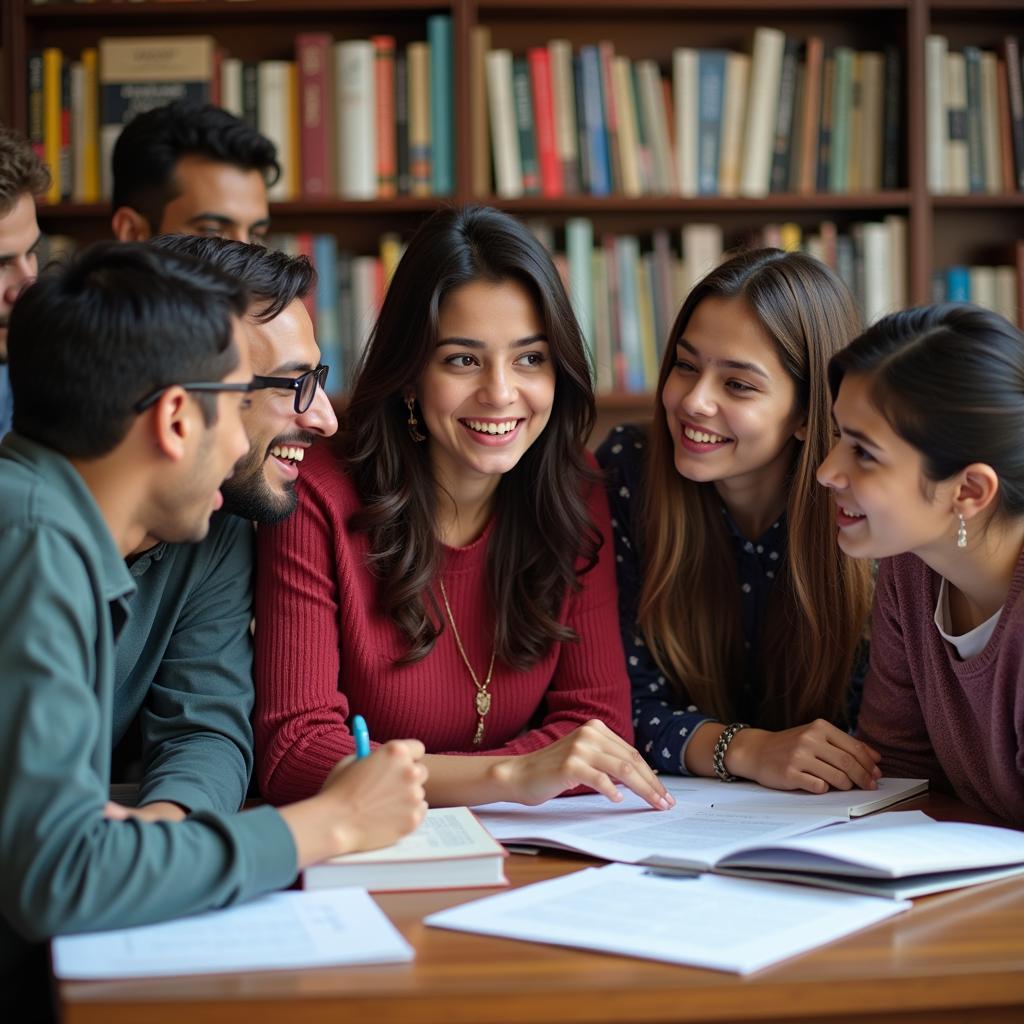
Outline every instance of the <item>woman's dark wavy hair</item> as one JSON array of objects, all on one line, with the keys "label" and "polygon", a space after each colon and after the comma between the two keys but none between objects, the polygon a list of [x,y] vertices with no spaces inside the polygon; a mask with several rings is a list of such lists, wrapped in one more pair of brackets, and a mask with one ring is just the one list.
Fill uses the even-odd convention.
[{"label": "woman's dark wavy hair", "polygon": [[871,399],[895,432],[922,454],[924,476],[933,483],[945,480],[978,461],[989,465],[999,477],[999,509],[1005,517],[1024,516],[1024,334],[999,314],[967,304],[939,304],[922,306],[883,317],[832,358],[829,365],[829,384],[834,401],[845,374],[864,375],[869,381]]},{"label": "woman's dark wavy hair", "polygon": [[602,537],[588,515],[587,494],[595,479],[585,461],[584,446],[596,412],[583,338],[555,266],[543,246],[515,219],[494,209],[472,206],[435,212],[417,231],[398,265],[361,363],[338,444],[364,505],[351,524],[369,535],[369,567],[379,580],[381,606],[410,641],[401,663],[415,662],[428,654],[445,626],[431,583],[443,567],[443,549],[435,534],[437,487],[431,468],[428,444],[411,440],[403,396],[413,389],[436,349],[441,305],[451,291],[475,281],[519,283],[531,295],[544,327],[556,376],[554,403],[548,425],[514,468],[503,476],[496,491],[495,524],[488,543],[487,573],[496,621],[495,654],[509,667],[521,669],[537,662],[554,642],[574,640],[576,634],[557,620],[566,594],[579,588],[578,576],[594,566]]}]

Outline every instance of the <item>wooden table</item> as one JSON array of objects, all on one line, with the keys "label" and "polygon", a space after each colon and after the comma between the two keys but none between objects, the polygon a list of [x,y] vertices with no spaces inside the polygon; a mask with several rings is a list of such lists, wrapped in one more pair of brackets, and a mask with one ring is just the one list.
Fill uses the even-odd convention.
[{"label": "wooden table", "polygon": [[[427,928],[421,923],[425,914],[481,896],[482,890],[384,895],[378,901],[417,951],[414,964],[121,982],[63,983],[58,987],[64,1020],[73,1024],[137,1024],[141,1022],[185,1022],[189,1024],[259,1024],[349,1022],[356,1024],[562,1024],[566,1022],[801,1022],[952,1024],[1024,1021],[1024,877],[920,899],[910,911],[854,935],[745,978],[717,972]],[[510,856],[506,872],[514,886],[580,869],[595,862],[571,856]],[[900,806],[921,808],[936,817],[984,822],[990,819],[946,798],[931,795]]]}]

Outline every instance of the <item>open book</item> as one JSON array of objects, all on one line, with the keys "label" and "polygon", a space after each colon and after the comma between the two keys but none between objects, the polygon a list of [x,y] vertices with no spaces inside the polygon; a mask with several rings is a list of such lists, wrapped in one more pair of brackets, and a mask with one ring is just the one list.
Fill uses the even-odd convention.
[{"label": "open book", "polygon": [[744,877],[795,882],[896,899],[905,899],[1008,877],[1024,873],[1024,833],[1010,829],[954,822],[936,822],[920,811],[886,813],[873,818],[827,828],[801,836],[750,847],[719,862],[717,871]]},{"label": "open book", "polygon": [[847,820],[845,815],[825,812],[814,813],[803,810],[786,813],[722,806],[694,806],[681,801],[669,811],[655,811],[631,792],[626,792],[620,804],[611,804],[605,797],[594,795],[553,800],[535,809],[509,803],[496,803],[475,808],[480,821],[496,839],[506,843],[526,843],[569,850],[612,861],[659,867],[703,871],[710,870],[724,857],[753,845],[760,845]]},{"label": "open book", "polygon": [[309,890],[347,886],[360,886],[376,892],[495,886],[507,885],[502,864],[507,853],[488,833],[466,807],[430,808],[419,829],[390,846],[382,849],[344,855],[310,866],[303,873],[303,888]]}]

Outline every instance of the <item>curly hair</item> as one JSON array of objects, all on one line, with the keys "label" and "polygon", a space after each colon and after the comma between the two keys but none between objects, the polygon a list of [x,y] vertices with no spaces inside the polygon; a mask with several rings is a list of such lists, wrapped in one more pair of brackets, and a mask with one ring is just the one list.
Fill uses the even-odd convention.
[{"label": "curly hair", "polygon": [[40,195],[49,188],[51,180],[49,171],[42,163],[26,139],[6,126],[0,125],[0,216],[6,215],[22,194]]}]

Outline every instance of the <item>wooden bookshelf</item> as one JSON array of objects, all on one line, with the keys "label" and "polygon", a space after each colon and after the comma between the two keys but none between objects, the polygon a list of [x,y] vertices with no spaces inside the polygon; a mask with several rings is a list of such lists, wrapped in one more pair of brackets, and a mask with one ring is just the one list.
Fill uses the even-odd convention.
[{"label": "wooden bookshelf", "polygon": [[[425,18],[441,12],[452,16],[455,75],[455,193],[447,198],[398,198],[372,201],[304,200],[272,205],[275,231],[329,230],[349,247],[369,252],[384,230],[407,235],[439,202],[487,201],[518,216],[543,219],[557,227],[572,215],[592,218],[596,231],[644,233],[660,226],[676,231],[690,221],[714,221],[723,225],[727,242],[768,223],[789,220],[807,228],[828,217],[841,227],[894,213],[907,219],[909,296],[914,303],[929,301],[933,271],[949,264],[1010,259],[1015,241],[1024,237],[1024,194],[930,196],[926,171],[924,40],[930,31],[948,35],[951,47],[971,44],[994,50],[1007,33],[1024,39],[1024,5],[1018,0],[638,0],[409,0],[208,0],[191,3],[33,3],[29,0],[5,0],[0,18],[0,37],[6,57],[0,89],[0,112],[22,130],[26,127],[26,64],[28,51],[54,45],[73,53],[107,35],[210,33],[236,57],[259,60],[292,56],[294,35],[308,31],[328,31],[337,39],[389,32],[401,43],[424,37]],[[895,190],[853,194],[771,194],[764,198],[577,196],[507,200],[474,196],[471,186],[471,136],[469,74],[470,32],[476,24],[489,27],[493,45],[518,53],[554,37],[568,38],[575,47],[609,38],[620,53],[655,59],[663,69],[670,66],[674,46],[746,48],[755,26],[770,25],[800,39],[819,34],[827,44],[869,49],[893,42],[903,54],[902,141],[900,184]],[[105,205],[60,204],[39,209],[43,229],[86,241],[107,236],[109,212]],[[630,394],[601,396],[602,421],[650,415],[650,396]]]}]

